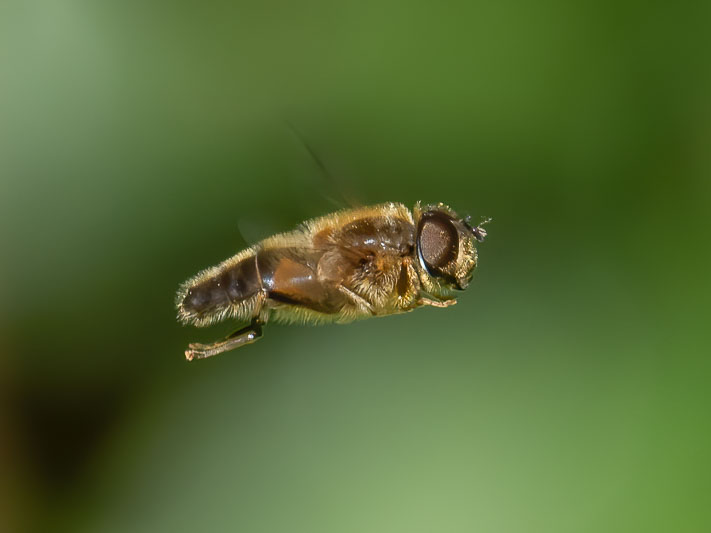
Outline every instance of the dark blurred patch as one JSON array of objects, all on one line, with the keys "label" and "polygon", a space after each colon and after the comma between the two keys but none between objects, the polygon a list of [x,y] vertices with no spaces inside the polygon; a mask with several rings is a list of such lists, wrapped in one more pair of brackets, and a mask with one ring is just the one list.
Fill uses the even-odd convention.
[{"label": "dark blurred patch", "polygon": [[36,387],[26,383],[18,383],[22,388],[10,389],[7,400],[14,415],[18,445],[22,447],[23,454],[34,469],[33,474],[49,493],[63,490],[73,484],[81,474],[86,463],[93,455],[97,445],[116,421],[124,404],[125,389],[118,384],[83,384],[83,388],[71,387],[59,381]]}]

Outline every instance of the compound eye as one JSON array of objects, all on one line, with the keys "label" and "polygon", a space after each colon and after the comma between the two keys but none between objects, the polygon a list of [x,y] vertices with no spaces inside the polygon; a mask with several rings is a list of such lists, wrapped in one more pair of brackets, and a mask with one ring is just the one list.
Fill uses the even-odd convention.
[{"label": "compound eye", "polygon": [[441,213],[432,212],[423,214],[420,224],[419,233],[419,245],[421,256],[428,270],[434,273],[443,269],[456,258],[459,246],[458,239],[458,233],[451,218]]}]

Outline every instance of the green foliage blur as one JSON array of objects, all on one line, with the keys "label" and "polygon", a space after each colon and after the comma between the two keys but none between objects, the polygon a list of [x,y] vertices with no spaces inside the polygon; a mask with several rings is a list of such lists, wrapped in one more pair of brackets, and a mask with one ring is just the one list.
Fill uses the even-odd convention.
[{"label": "green foliage blur", "polygon": [[[711,530],[711,466],[708,244],[711,198],[711,3],[583,2],[498,2],[162,2],[63,0],[4,0],[0,10],[0,530],[11,531],[156,532],[160,531],[323,532],[705,532]],[[474,281],[456,306],[340,326],[309,327],[269,325],[259,343],[206,361],[187,364],[182,355],[188,341],[212,342],[235,328],[231,323],[200,331],[175,322],[174,295],[180,282],[260,238],[336,209],[347,188],[366,201],[444,202],[476,219],[493,217]],[[333,177],[325,176],[288,124],[299,130]]]}]

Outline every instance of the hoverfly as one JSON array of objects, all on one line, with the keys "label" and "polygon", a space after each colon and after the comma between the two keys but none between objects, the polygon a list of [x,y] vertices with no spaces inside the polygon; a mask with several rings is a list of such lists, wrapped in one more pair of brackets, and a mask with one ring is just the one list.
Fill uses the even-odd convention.
[{"label": "hoverfly", "polygon": [[250,323],[221,341],[209,344],[192,343],[184,353],[188,360],[205,358],[255,342],[262,336],[262,328],[270,320],[315,324],[331,322],[346,323],[359,319],[407,312],[422,306],[447,307],[456,304],[456,292],[467,288],[477,264],[476,242],[483,242],[487,232],[482,227],[489,219],[475,227],[444,204],[422,205],[418,202],[412,211],[399,202],[344,210],[305,222],[293,231],[269,237],[213,267],[206,269],[184,283],[178,291],[176,302],[179,322],[203,327],[229,318]]}]

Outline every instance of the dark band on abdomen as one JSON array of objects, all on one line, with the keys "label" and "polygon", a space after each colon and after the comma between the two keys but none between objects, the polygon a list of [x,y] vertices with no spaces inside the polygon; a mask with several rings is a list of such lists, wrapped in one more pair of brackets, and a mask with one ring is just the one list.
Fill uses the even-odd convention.
[{"label": "dark band on abdomen", "polygon": [[182,307],[185,312],[199,317],[207,313],[228,305],[250,298],[259,292],[261,285],[257,269],[255,256],[250,256],[236,264],[221,269],[218,274],[199,283],[189,288],[182,302]]}]

